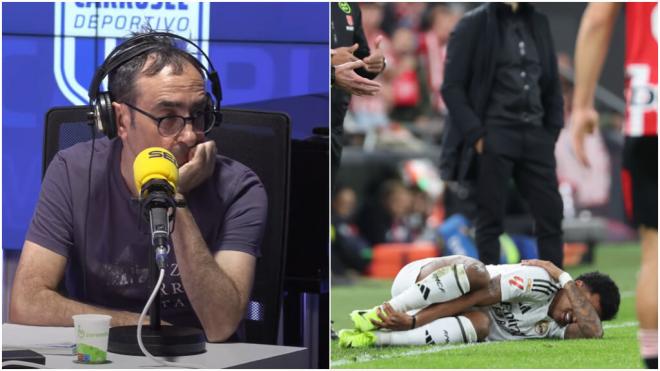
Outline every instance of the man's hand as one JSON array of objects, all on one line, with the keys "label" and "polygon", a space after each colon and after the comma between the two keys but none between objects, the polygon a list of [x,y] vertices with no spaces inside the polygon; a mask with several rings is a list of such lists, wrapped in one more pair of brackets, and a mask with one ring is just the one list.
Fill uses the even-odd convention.
[{"label": "man's hand", "polygon": [[199,144],[190,149],[189,156],[190,160],[185,164],[179,168],[179,177],[178,192],[183,194],[187,193],[196,187],[213,174],[215,166],[215,157],[217,153],[215,142],[210,140]]},{"label": "man's hand", "polygon": [[374,95],[379,92],[381,85],[377,82],[359,76],[354,70],[361,67],[364,67],[364,61],[356,60],[358,61],[350,62],[335,66],[335,84],[352,94],[360,96],[365,95]]},{"label": "man's hand", "polygon": [[376,47],[375,52],[364,58],[365,68],[368,72],[374,73],[378,73],[382,72],[385,67],[385,59],[381,47],[383,36],[379,36],[376,38],[375,45]]},{"label": "man's hand", "polygon": [[482,154],[483,152],[483,138],[479,138],[475,144],[474,146],[476,151],[478,154]]},{"label": "man's hand", "polygon": [[586,155],[584,145],[584,139],[587,134],[593,134],[597,126],[598,126],[599,116],[598,112],[592,108],[577,108],[573,110],[571,117],[571,123],[570,130],[572,147],[576,157],[581,164],[589,168],[590,164]]},{"label": "man's hand", "polygon": [[412,316],[408,315],[405,313],[396,311],[386,302],[381,306],[384,310],[384,314],[380,307],[377,310],[377,314],[381,321],[373,320],[372,318],[371,322],[379,328],[383,328],[388,329],[394,331],[403,331],[410,330],[412,325]]},{"label": "man's hand", "polygon": [[357,50],[359,45],[356,43],[349,47],[342,47],[331,49],[331,64],[335,66],[343,64],[349,62],[357,61],[359,59],[352,54]]},{"label": "man's hand", "polygon": [[564,272],[556,266],[551,262],[542,260],[534,259],[529,260],[522,260],[521,265],[531,266],[535,266],[540,267],[546,270],[551,277],[556,281],[558,281],[560,275]]}]

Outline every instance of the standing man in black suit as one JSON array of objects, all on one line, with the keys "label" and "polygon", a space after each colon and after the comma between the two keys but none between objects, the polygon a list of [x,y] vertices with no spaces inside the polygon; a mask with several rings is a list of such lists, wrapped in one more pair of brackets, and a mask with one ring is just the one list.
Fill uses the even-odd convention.
[{"label": "standing man in black suit", "polygon": [[361,13],[358,4],[345,2],[330,3],[331,9],[331,32],[332,36],[331,51],[331,134],[332,156],[331,160],[332,172],[332,181],[334,185],[341,157],[343,134],[343,123],[352,94],[361,95],[375,95],[380,89],[380,84],[372,80],[385,69],[385,59],[379,47],[380,39],[376,40],[377,50],[372,54],[363,31]]},{"label": "standing man in black suit", "polygon": [[471,11],[458,23],[449,40],[442,94],[449,111],[449,121],[444,138],[442,168],[443,178],[463,181],[476,180],[478,212],[476,223],[476,240],[481,260],[487,264],[498,264],[500,254],[499,236],[503,233],[502,221],[504,216],[506,196],[511,179],[528,202],[534,219],[540,258],[562,267],[563,247],[561,225],[563,210],[555,169],[554,144],[563,125],[563,106],[556,57],[547,18],[527,3],[487,3]]}]

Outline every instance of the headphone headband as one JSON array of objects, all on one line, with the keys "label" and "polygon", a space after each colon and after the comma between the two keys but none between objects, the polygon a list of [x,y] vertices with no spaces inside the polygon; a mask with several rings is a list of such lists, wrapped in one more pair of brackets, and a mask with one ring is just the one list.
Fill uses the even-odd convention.
[{"label": "headphone headband", "polygon": [[179,35],[167,32],[150,32],[141,34],[135,35],[113,49],[104,62],[97,70],[92,80],[88,93],[90,104],[97,100],[102,80],[106,77],[113,71],[134,58],[140,55],[149,53],[158,48],[158,45],[148,44],[137,44],[124,46],[133,42],[146,38],[157,37],[167,37],[181,40],[194,47],[204,58],[208,62],[209,69],[195,58],[194,59],[206,75],[212,86],[212,92],[216,101],[217,106],[222,99],[222,92],[218,74],[214,67],[212,62],[206,53],[197,44],[190,40]]}]

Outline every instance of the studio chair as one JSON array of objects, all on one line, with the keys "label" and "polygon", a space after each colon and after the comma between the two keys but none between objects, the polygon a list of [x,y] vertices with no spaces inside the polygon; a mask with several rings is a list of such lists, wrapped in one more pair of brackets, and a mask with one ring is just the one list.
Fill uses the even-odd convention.
[{"label": "studio chair", "polygon": [[[290,119],[286,114],[232,109],[223,109],[223,124],[209,133],[208,137],[216,142],[218,153],[236,160],[251,168],[260,177],[268,196],[268,217],[261,248],[262,257],[257,261],[252,295],[245,314],[246,340],[252,343],[277,344],[280,313],[282,305],[282,290],[286,256],[289,196],[290,146]],[[73,107],[55,107],[47,112],[44,135],[42,177],[50,162],[58,151],[92,138],[92,133],[87,117],[90,106],[77,106]],[[103,134],[96,133],[98,138]]]}]

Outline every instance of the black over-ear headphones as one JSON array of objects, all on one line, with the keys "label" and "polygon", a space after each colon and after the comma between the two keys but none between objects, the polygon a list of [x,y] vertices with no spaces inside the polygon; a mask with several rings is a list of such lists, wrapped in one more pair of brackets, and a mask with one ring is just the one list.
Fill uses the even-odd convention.
[{"label": "black over-ear headphones", "polygon": [[114,111],[112,107],[112,100],[109,92],[99,92],[100,86],[103,79],[113,71],[137,56],[149,53],[161,46],[157,44],[139,41],[153,37],[168,37],[184,41],[193,46],[200,52],[208,63],[208,69],[197,59],[193,58],[199,68],[205,72],[206,78],[210,81],[212,93],[215,99],[212,107],[215,117],[214,126],[218,126],[222,121],[222,115],[220,111],[220,105],[222,98],[222,91],[219,77],[211,61],[207,55],[198,45],[186,38],[169,32],[148,32],[131,37],[114,49],[108,56],[104,62],[96,71],[91,83],[88,93],[91,109],[90,115],[94,125],[97,129],[111,139],[117,136],[117,129]]}]

